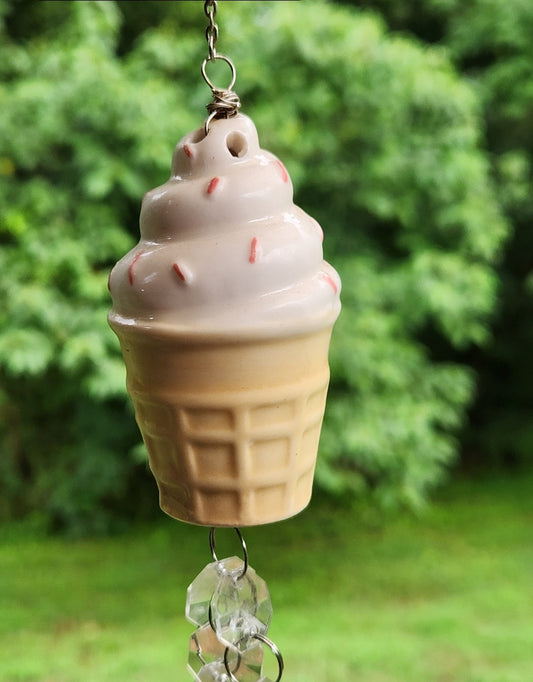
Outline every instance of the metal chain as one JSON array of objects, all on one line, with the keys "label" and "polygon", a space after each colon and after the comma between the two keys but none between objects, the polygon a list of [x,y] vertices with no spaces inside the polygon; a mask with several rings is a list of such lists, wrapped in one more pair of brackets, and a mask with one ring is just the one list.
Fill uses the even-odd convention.
[{"label": "metal chain", "polygon": [[209,24],[206,29],[206,38],[208,45],[208,61],[213,61],[217,59],[216,47],[216,43],[218,39],[218,27],[214,20],[217,12],[217,4],[216,0],[206,0],[204,3],[204,12],[209,20]]}]

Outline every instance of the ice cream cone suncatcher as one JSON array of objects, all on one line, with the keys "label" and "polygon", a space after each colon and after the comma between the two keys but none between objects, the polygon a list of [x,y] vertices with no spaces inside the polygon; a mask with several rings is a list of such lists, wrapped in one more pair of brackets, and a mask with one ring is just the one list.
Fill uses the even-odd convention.
[{"label": "ice cream cone suncatcher", "polygon": [[[113,305],[108,320],[119,339],[127,371],[127,386],[160,494],[160,505],[170,516],[190,523],[210,526],[213,560],[189,587],[187,617],[199,628],[191,638],[189,668],[196,680],[269,681],[261,676],[263,644],[278,658],[280,680],[284,664],[278,649],[266,636],[271,608],[266,585],[244,561],[244,569],[236,557],[219,561],[214,550],[214,530],[222,526],[242,527],[283,520],[301,511],[310,499],[329,378],[328,351],[332,328],[340,310],[340,280],[334,269],[322,259],[322,230],[317,222],[294,204],[292,182],[282,161],[261,148],[253,121],[239,112],[240,102],[232,90],[236,72],[230,59],[216,53],[215,1],[203,3],[210,22],[207,32],[209,54],[201,70],[214,95],[205,124],[181,139],[173,154],[170,179],[144,196],[140,218],[140,242],[113,267],[109,282]],[[217,59],[227,62],[233,75],[228,89],[214,88],[206,73],[206,64]]]},{"label": "ice cream cone suncatcher", "polygon": [[115,266],[109,278],[113,305],[108,320],[119,338],[127,370],[127,386],[159,489],[161,508],[175,518],[192,523],[213,526],[246,526],[278,521],[300,512],[309,502],[328,383],[328,348],[332,327],[340,309],[340,280],[334,269],[322,259],[322,230],[317,222],[294,204],[290,176],[280,160],[260,147],[255,126],[249,118],[239,113],[223,118],[212,115],[206,124],[183,138],[174,150],[169,181],[144,195],[140,218],[141,241]]}]

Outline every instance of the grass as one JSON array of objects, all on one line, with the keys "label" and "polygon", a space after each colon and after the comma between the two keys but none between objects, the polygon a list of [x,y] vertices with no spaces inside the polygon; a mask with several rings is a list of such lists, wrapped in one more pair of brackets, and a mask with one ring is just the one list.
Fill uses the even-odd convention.
[{"label": "grass", "polygon": [[[457,483],[446,489],[422,517],[403,514],[384,522],[366,509],[337,510],[318,500],[299,517],[279,524],[245,531],[252,566],[268,582],[274,605],[274,619],[269,633],[285,655],[287,682],[533,682],[533,474]],[[210,559],[206,530],[163,519],[158,524],[118,538],[68,542],[55,539],[19,537],[7,527],[0,536],[0,681],[14,682],[182,682],[191,679],[185,669],[186,649],[193,628],[183,616],[186,587]],[[230,531],[217,533],[218,556],[238,553],[238,545]],[[275,680],[276,668],[273,657],[266,672]]]}]

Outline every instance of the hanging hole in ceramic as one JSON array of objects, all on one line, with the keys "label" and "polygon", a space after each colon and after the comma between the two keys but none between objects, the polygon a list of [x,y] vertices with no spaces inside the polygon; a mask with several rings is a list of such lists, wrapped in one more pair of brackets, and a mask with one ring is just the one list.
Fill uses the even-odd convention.
[{"label": "hanging hole in ceramic", "polygon": [[248,150],[248,146],[246,138],[242,133],[238,132],[233,132],[228,134],[226,138],[226,145],[228,150],[233,157],[241,158],[241,157],[245,156]]}]

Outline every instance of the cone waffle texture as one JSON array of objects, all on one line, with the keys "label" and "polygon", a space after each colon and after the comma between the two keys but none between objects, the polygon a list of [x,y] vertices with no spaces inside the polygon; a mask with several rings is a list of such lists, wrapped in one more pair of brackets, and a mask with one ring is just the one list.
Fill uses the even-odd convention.
[{"label": "cone waffle texture", "polygon": [[128,373],[128,390],[134,403],[136,418],[148,450],[150,465],[159,487],[161,508],[172,517],[194,524],[217,526],[250,526],[282,520],[300,512],[310,500],[319,439],[329,378],[327,357],[331,328],[289,338],[239,341],[223,339],[191,343],[163,335],[159,336],[126,326],[121,328],[113,324],[121,343]]}]

